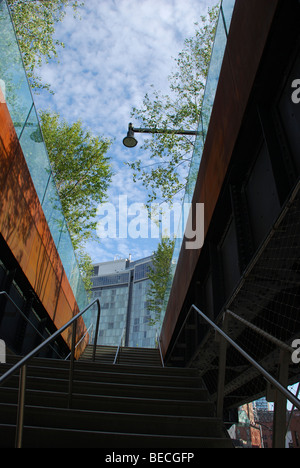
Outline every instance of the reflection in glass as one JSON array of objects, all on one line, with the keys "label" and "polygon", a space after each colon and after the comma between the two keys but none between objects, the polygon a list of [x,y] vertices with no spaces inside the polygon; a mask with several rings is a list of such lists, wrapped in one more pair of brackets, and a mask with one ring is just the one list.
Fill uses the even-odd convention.
[{"label": "reflection in glass", "polygon": [[[226,45],[227,39],[227,31],[229,30],[233,9],[235,4],[235,0],[223,0],[218,20],[214,42],[209,69],[204,94],[201,113],[195,146],[191,161],[185,192],[183,203],[191,203],[192,201],[200,165],[205,141],[208,129],[217,88]],[[162,325],[170,294],[182,245],[183,235],[176,235],[174,250],[171,265],[161,317],[161,325]],[[180,233],[184,232],[186,223],[186,219],[184,219],[184,206],[183,204],[180,224],[178,231]],[[184,223],[184,229],[180,228],[182,223]]]},{"label": "reflection in glass", "polygon": [[23,151],[29,171],[53,238],[61,258],[64,268],[78,304],[81,309],[87,305],[87,297],[69,234],[63,214],[57,189],[52,175],[50,163],[28,81],[9,11],[6,1],[0,0],[0,84]]}]

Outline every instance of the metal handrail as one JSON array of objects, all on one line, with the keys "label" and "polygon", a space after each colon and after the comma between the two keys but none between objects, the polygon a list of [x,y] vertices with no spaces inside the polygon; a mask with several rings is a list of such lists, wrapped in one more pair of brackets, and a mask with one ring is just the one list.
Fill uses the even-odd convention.
[{"label": "metal handrail", "polygon": [[[0,296],[6,296],[6,300],[7,298],[14,306],[18,312],[19,312],[23,319],[27,321],[33,328],[38,335],[44,340],[45,340],[45,338],[33,324],[20,308],[17,305],[9,295],[6,291],[0,291]],[[58,353],[59,352],[52,347],[50,348],[61,358],[63,357]]]},{"label": "metal handrail", "polygon": [[[85,337],[89,332],[89,331],[91,328],[93,333],[93,326],[94,326],[92,323],[81,338],[77,343],[75,347],[75,349],[78,347]],[[71,351],[65,358],[64,360],[68,360],[71,355]]]},{"label": "metal handrail", "polygon": [[256,332],[257,333],[265,338],[274,344],[279,348],[288,352],[293,353],[294,349],[290,346],[272,335],[265,331],[248,321],[234,313],[228,309],[227,308],[226,313],[233,317],[235,320],[239,321]]},{"label": "metal handrail", "polygon": [[158,344],[159,354],[160,352],[160,357],[163,369],[165,367],[162,351],[161,347],[160,338],[158,330],[156,332],[156,340]]},{"label": "metal handrail", "polygon": [[[96,302],[98,310],[97,316],[96,333],[95,335],[97,339],[99,330],[101,307],[99,298],[97,298],[80,312],[71,319],[63,326],[33,350],[30,352],[16,364],[4,374],[0,378],[0,386],[4,384],[10,378],[20,369],[20,379],[19,392],[17,426],[16,431],[16,448],[22,448],[23,419],[25,402],[26,380],[26,372],[27,364],[42,350],[58,337],[64,331],[72,325],[73,325],[69,376],[68,406],[71,407],[74,370],[76,331],[76,325],[77,319],[84,315]],[[92,360],[95,360],[97,340],[95,338]]]},{"label": "metal handrail", "polygon": [[280,392],[296,407],[300,410],[300,400],[294,396],[292,392],[291,392],[286,388],[277,380],[273,377],[257,362],[246,352],[232,339],[219,327],[194,305],[192,305],[187,315],[187,318],[193,308],[207,323],[213,327],[216,332],[217,332],[230,344],[251,364],[262,374],[264,378]]},{"label": "metal handrail", "polygon": [[122,345],[122,341],[124,336],[124,334],[126,330],[126,326],[125,326],[122,332],[118,347],[116,352],[113,364],[115,365],[117,362],[118,355]]}]

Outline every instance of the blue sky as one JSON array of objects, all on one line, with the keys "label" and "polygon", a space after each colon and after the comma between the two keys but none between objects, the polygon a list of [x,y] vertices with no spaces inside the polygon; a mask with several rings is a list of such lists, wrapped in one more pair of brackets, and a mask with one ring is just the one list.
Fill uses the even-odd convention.
[{"label": "blue sky", "polygon": [[[141,107],[144,95],[151,92],[151,85],[163,92],[168,92],[168,76],[174,67],[174,60],[183,47],[185,38],[192,36],[195,29],[194,23],[200,20],[200,16],[207,14],[207,7],[216,4],[214,0],[85,0],[85,6],[79,10],[81,19],[74,19],[72,9],[68,10],[65,20],[57,26],[56,37],[66,43],[66,48],[59,50],[59,61],[44,65],[40,71],[43,80],[50,83],[55,96],[43,93],[34,98],[38,109],[50,109],[57,112],[70,123],[80,119],[86,128],[92,131],[93,135],[103,135],[115,140],[108,154],[111,158],[115,175],[108,193],[109,202],[117,204],[119,195],[128,195],[128,204],[146,201],[146,195],[142,186],[133,183],[131,170],[125,166],[124,162],[147,157],[140,149],[143,137],[139,135],[140,145],[133,149],[126,149],[121,142],[126,133],[132,107]],[[133,261],[152,254],[158,243],[158,239],[102,239],[99,243],[91,242],[87,245],[87,250],[94,262],[99,262],[113,260],[116,255],[125,259],[131,252]],[[138,122],[132,124],[139,126]]]}]

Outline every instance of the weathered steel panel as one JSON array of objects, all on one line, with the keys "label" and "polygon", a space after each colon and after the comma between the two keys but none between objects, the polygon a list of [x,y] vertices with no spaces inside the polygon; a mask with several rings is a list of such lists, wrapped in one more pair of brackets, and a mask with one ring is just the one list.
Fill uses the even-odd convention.
[{"label": "weathered steel panel", "polygon": [[[221,190],[239,132],[250,95],[259,66],[279,0],[237,0],[232,19],[231,27],[225,52],[213,109],[193,199],[193,203],[205,203],[205,236],[208,230]],[[161,334],[161,342],[164,356],[169,346],[199,259],[201,250],[182,250],[179,257],[178,264],[164,321]]]}]

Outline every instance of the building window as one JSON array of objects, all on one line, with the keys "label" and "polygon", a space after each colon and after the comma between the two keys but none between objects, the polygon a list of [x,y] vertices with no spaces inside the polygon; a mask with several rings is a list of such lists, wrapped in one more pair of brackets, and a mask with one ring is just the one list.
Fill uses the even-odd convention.
[{"label": "building window", "polygon": [[134,281],[139,280],[147,278],[148,274],[150,269],[151,263],[145,263],[147,264],[138,265],[135,267],[134,274]]}]

